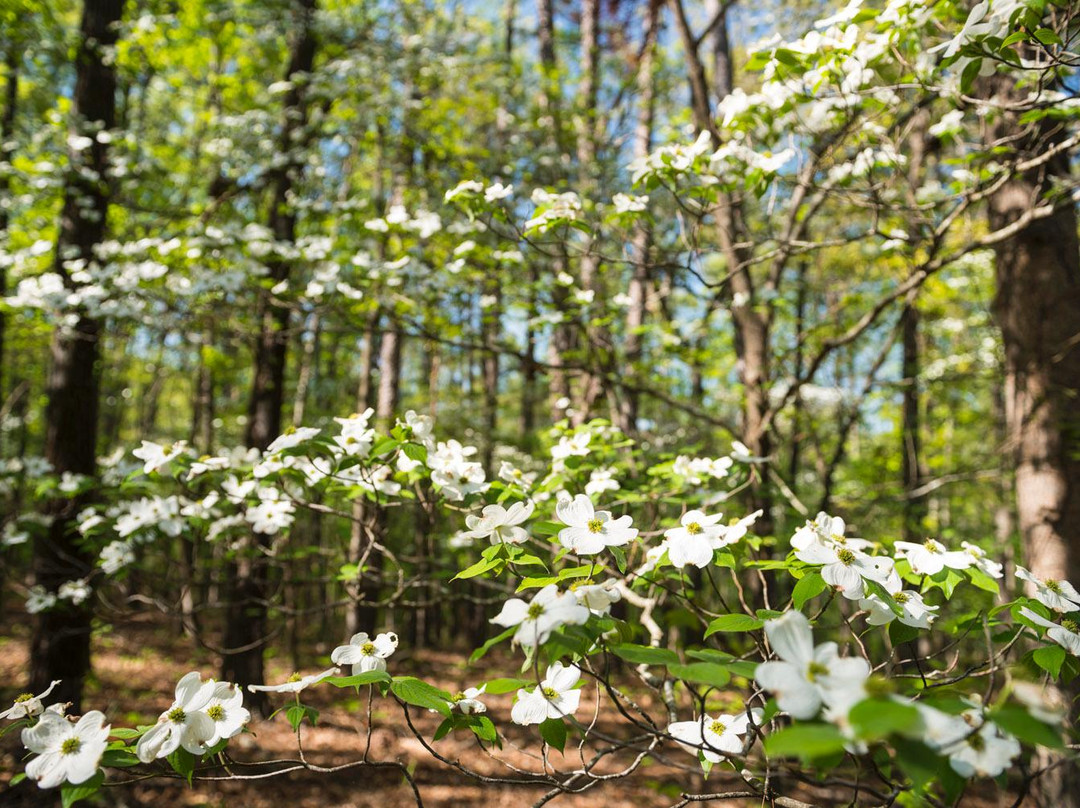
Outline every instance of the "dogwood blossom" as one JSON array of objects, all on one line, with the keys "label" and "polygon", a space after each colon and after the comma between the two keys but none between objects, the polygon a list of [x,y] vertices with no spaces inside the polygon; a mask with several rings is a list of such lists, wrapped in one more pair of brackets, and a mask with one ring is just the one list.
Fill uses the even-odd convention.
[{"label": "dogwood blossom", "polygon": [[137,458],[144,461],[143,471],[146,475],[153,471],[158,470],[167,465],[170,461],[184,452],[187,446],[186,441],[180,441],[167,447],[149,441],[143,440],[140,447],[131,452]]},{"label": "dogwood blossom", "polygon": [[585,606],[594,614],[608,614],[612,604],[621,600],[622,596],[617,580],[609,580],[599,584],[584,584],[572,585],[570,590],[581,605]]},{"label": "dogwood blossom", "polygon": [[535,507],[534,503],[526,501],[513,503],[508,509],[496,504],[487,505],[483,508],[481,516],[469,515],[464,518],[469,529],[464,535],[475,539],[489,538],[492,546],[500,543],[519,544],[528,539],[528,533],[520,525],[532,515]]},{"label": "dogwood blossom", "polygon": [[365,631],[352,635],[349,644],[335,648],[331,655],[331,662],[340,665],[351,664],[353,675],[375,670],[386,671],[386,659],[393,654],[399,643],[398,636],[392,632],[379,633],[373,640]]},{"label": "dogwood blossom", "polygon": [[682,515],[679,527],[667,529],[664,534],[665,540],[663,544],[673,566],[681,568],[689,564],[702,568],[712,562],[715,550],[725,545],[723,526],[719,525],[723,514],[707,515],[699,510],[691,510]]},{"label": "dogwood blossom", "polygon": [[1046,619],[1026,607],[1019,608],[1019,614],[1034,623],[1047,629],[1046,636],[1075,656],[1080,657],[1080,629],[1076,621],[1066,618],[1059,624]]},{"label": "dogwood blossom", "polygon": [[155,759],[167,757],[181,747],[195,755],[202,755],[206,750],[206,744],[215,734],[215,722],[203,710],[214,696],[217,683],[212,680],[203,681],[197,671],[192,671],[180,679],[175,689],[175,699],[171,707],[160,715],[156,724],[139,738],[136,748],[136,753],[141,762],[148,763]]},{"label": "dogwood blossom", "polygon": [[368,426],[369,420],[374,413],[373,408],[368,408],[362,413],[357,413],[345,418],[337,418],[333,419],[341,426],[341,432],[332,439],[348,456],[366,456],[370,451],[375,438],[375,431]]},{"label": "dogwood blossom", "polygon": [[590,613],[589,609],[580,604],[572,592],[560,593],[556,584],[549,584],[538,591],[529,603],[516,597],[507,600],[500,612],[491,622],[508,628],[514,626],[518,627],[513,641],[526,647],[532,647],[546,642],[552,631],[564,625],[573,624],[584,624],[589,619]]},{"label": "dogwood blossom", "polygon": [[277,488],[259,488],[257,493],[260,501],[255,505],[248,507],[243,517],[251,524],[253,532],[267,534],[274,534],[290,526],[294,520],[295,506],[287,499],[282,498]]},{"label": "dogwood blossom", "polygon": [[827,642],[815,647],[809,621],[801,612],[791,611],[781,617],[765,622],[765,631],[773,650],[780,660],[763,662],[756,668],[755,679],[761,687],[776,694],[779,707],[799,720],[813,718],[822,706],[841,700],[843,692],[863,687],[870,673],[869,663],[858,657],[840,658],[836,642]]},{"label": "dogwood blossom", "polygon": [[951,551],[935,539],[927,538],[922,544],[903,541],[895,541],[894,546],[897,557],[907,559],[913,573],[917,575],[934,575],[946,568],[957,570],[969,568],[975,562],[971,554],[964,551]]},{"label": "dogwood blossom", "polygon": [[951,768],[963,777],[984,776],[995,777],[1004,772],[1011,762],[1020,752],[1020,745],[1016,738],[1003,731],[976,709],[968,710],[959,715],[950,715],[925,705],[916,705],[924,724],[923,741],[948,758]]},{"label": "dogwood blossom", "polygon": [[852,546],[852,539],[841,542],[833,540],[808,542],[803,548],[795,550],[795,556],[806,563],[823,565],[821,571],[822,578],[830,585],[838,588],[847,599],[859,599],[865,595],[864,579],[885,583],[894,568],[892,559],[870,556]]},{"label": "dogwood blossom", "polygon": [[1052,579],[1040,579],[1023,567],[1018,566],[1015,571],[1016,577],[1030,584],[1034,588],[1033,597],[1051,609],[1058,612],[1070,612],[1080,609],[1080,594],[1069,581]]},{"label": "dogwood blossom", "polygon": [[265,451],[265,455],[269,456],[285,450],[291,449],[317,436],[322,430],[310,427],[301,427],[299,428],[291,429],[276,438],[270,444]]},{"label": "dogwood blossom", "polygon": [[227,682],[216,682],[211,698],[202,710],[213,722],[214,732],[204,743],[210,748],[222,740],[234,737],[242,731],[251,718],[250,713],[243,705],[243,690],[235,684]]},{"label": "dogwood blossom", "polygon": [[44,710],[43,701],[62,680],[54,680],[43,692],[37,695],[26,693],[17,696],[12,707],[0,714],[0,720],[28,718],[41,714]]},{"label": "dogwood blossom", "polygon": [[340,672],[340,668],[334,667],[317,674],[302,676],[298,673],[294,673],[286,682],[276,685],[247,685],[248,691],[253,692],[298,693],[333,676],[337,676]]},{"label": "dogwood blossom", "polygon": [[53,788],[65,782],[78,785],[85,782],[95,775],[106,748],[111,727],[106,723],[104,713],[95,710],[86,713],[74,724],[58,712],[45,711],[34,726],[23,729],[21,735],[23,745],[38,756],[26,765],[26,777],[37,782],[39,788]]},{"label": "dogwood blossom", "polygon": [[748,713],[744,712],[738,715],[720,714],[714,718],[704,713],[700,718],[690,721],[676,722],[669,725],[668,732],[687,752],[696,755],[700,754],[706,760],[712,763],[718,763],[727,755],[742,754],[745,743],[743,737],[747,732],[752,718],[755,724],[759,723],[763,714],[761,709],[755,708]]},{"label": "dogwood blossom", "polygon": [[859,600],[859,608],[868,610],[867,622],[871,625],[886,625],[898,618],[902,624],[917,628],[929,628],[932,621],[936,618],[937,606],[929,606],[925,604],[920,593],[913,591],[903,591],[899,576],[891,576],[882,584],[903,612],[899,617],[884,600],[875,594]]},{"label": "dogwood blossom", "polygon": [[988,576],[995,579],[999,579],[1003,577],[1003,564],[990,559],[986,552],[981,548],[966,541],[962,541],[961,545],[964,549],[972,558],[972,565],[979,569]]},{"label": "dogwood blossom", "polygon": [[619,482],[615,478],[615,470],[611,468],[599,468],[591,471],[589,480],[585,486],[585,494],[590,497],[596,496],[606,491],[612,491],[619,490],[621,486]]},{"label": "dogwood blossom", "polygon": [[579,708],[581,692],[575,687],[580,679],[580,670],[575,666],[565,666],[559,662],[554,662],[547,670],[544,678],[537,687],[531,690],[522,689],[518,691],[516,701],[511,710],[511,717],[514,723],[525,725],[539,724],[548,719],[574,715]]},{"label": "dogwood blossom", "polygon": [[598,553],[607,547],[626,545],[638,535],[638,529],[631,527],[632,519],[628,514],[613,520],[609,511],[596,511],[590,498],[580,493],[572,500],[561,500],[556,507],[556,515],[567,527],[560,530],[558,537],[561,544],[568,549],[579,554],[590,555]]},{"label": "dogwood blossom", "polygon": [[478,688],[472,687],[466,689],[453,695],[448,702],[448,706],[452,709],[457,709],[463,714],[468,715],[485,713],[488,707],[478,698],[485,693],[486,688],[486,684]]}]

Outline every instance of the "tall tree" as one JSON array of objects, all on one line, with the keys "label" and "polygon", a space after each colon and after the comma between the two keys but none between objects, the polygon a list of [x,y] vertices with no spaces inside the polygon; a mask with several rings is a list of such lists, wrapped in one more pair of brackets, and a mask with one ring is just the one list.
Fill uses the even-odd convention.
[{"label": "tall tree", "polygon": [[[997,290],[992,309],[1002,334],[1005,352],[1005,410],[1010,443],[1016,455],[1016,490],[1018,526],[1023,538],[1026,560],[1036,575],[1049,579],[1080,578],[1080,252],[1075,205],[1065,199],[1051,216],[1038,219],[995,247]],[[1053,158],[1011,178],[988,202],[990,224],[995,231],[1009,225],[1054,195],[1055,179],[1069,175],[1069,152],[1060,148]],[[1049,155],[1066,136],[1052,117],[1024,126],[1016,103],[1021,96],[1008,77],[998,77],[992,85],[1000,111],[991,132],[994,144],[1013,148],[1020,159]]]},{"label": "tall tree", "polygon": [[[293,41],[285,77],[288,83],[279,138],[280,164],[273,170],[268,225],[277,243],[292,244],[296,239],[297,215],[290,197],[304,165],[297,154],[308,122],[308,80],[313,67],[316,45],[314,21],[317,0],[300,0]],[[263,654],[267,639],[268,571],[265,559],[259,554],[249,554],[239,560],[231,577],[227,607],[222,668],[222,678],[243,685],[263,682]],[[255,361],[245,440],[247,446],[263,450],[280,434],[284,400],[290,309],[272,299],[270,293],[264,292],[259,297],[258,321],[260,329],[255,351]],[[269,262],[269,277],[275,284],[288,280],[292,267],[291,261],[279,257]],[[266,699],[253,700],[255,708],[264,709]],[[262,533],[255,539],[261,546],[267,539]]]},{"label": "tall tree", "polygon": [[[96,261],[95,249],[106,233],[109,198],[106,139],[95,135],[116,125],[116,78],[111,51],[118,39],[123,0],[86,0],[82,13],[72,106],[69,160],[55,259],[55,270],[73,291],[78,287],[68,268],[71,258],[89,264]],[[95,475],[99,396],[100,323],[81,311],[74,326],[58,325],[52,337],[51,366],[47,382],[46,437],[45,454],[57,474]],[[91,605],[63,601],[55,608],[42,613],[35,624],[31,647],[31,689],[36,692],[58,678],[62,683],[53,694],[61,701],[71,701],[73,711],[80,712],[84,679],[90,669]],[[73,519],[89,498],[85,495],[53,502],[48,507],[52,518],[48,530],[34,541],[34,570],[36,583],[55,593],[64,582],[87,577],[93,561],[82,545]]]}]

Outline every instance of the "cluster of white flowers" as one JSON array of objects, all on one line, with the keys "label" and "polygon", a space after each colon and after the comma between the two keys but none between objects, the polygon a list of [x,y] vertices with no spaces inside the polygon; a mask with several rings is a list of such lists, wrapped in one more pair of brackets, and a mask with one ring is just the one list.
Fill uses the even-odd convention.
[{"label": "cluster of white flowers", "polygon": [[140,737],[136,746],[136,756],[144,763],[167,757],[181,748],[199,757],[220,741],[233,737],[242,731],[250,719],[250,712],[242,706],[244,692],[232,683],[203,680],[197,671],[192,671],[181,678],[176,686],[174,703],[159,716],[157,723]]},{"label": "cluster of white flowers", "polygon": [[485,491],[488,486],[483,467],[480,463],[469,459],[477,453],[477,448],[472,446],[464,446],[455,439],[437,442],[435,452],[428,456],[427,465],[431,470],[431,479],[439,488],[443,496],[452,501],[461,501],[471,494]]},{"label": "cluster of white flowers", "polygon": [[578,220],[582,211],[582,204],[578,195],[574,192],[552,193],[539,188],[534,190],[530,199],[537,208],[532,217],[524,223],[524,230],[528,233],[543,234],[557,225],[570,223]]}]

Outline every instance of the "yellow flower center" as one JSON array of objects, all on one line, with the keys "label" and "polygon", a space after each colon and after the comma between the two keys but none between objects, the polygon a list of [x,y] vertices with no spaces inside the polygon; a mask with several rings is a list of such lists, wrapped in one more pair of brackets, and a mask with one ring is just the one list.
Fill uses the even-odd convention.
[{"label": "yellow flower center", "polygon": [[846,566],[850,566],[855,560],[855,556],[853,552],[845,548],[838,551],[837,556],[838,560]]},{"label": "yellow flower center", "polygon": [[298,682],[302,680],[302,676],[297,672],[292,673],[287,680],[288,683],[293,683]]},{"label": "yellow flower center", "polygon": [[226,713],[223,707],[219,704],[214,704],[206,710],[207,714],[213,721],[221,721],[225,719]]},{"label": "yellow flower center", "polygon": [[981,752],[985,749],[986,743],[981,734],[977,733],[971,735],[967,738],[967,742],[976,752]]},{"label": "yellow flower center", "polygon": [[603,529],[603,520],[596,518],[587,521],[587,529],[592,533],[600,533]]},{"label": "yellow flower center", "polygon": [[367,656],[371,656],[375,654],[376,649],[374,643],[369,641],[364,643],[361,647],[361,651],[363,655]]},{"label": "yellow flower center", "polygon": [[174,707],[167,715],[167,719],[174,723],[183,723],[186,719],[186,714],[182,707]]},{"label": "yellow flower center", "polygon": [[546,699],[551,700],[557,698],[559,694],[554,688],[550,687],[542,687],[541,691],[543,695]]},{"label": "yellow flower center", "polygon": [[711,732],[721,737],[727,729],[727,726],[722,722],[714,719],[708,727]]},{"label": "yellow flower center", "polygon": [[1062,620],[1061,624],[1063,628],[1070,632],[1075,633],[1080,632],[1080,628],[1076,621],[1067,618]]},{"label": "yellow flower center", "polygon": [[1054,579],[1047,579],[1044,583],[1045,588],[1052,592],[1056,594],[1061,594],[1061,589],[1060,582]]},{"label": "yellow flower center", "polygon": [[69,737],[62,742],[61,747],[61,753],[66,755],[69,754],[73,754],[78,752],[81,746],[81,740],[76,737]]},{"label": "yellow flower center", "polygon": [[925,539],[923,547],[929,552],[935,554],[941,552],[937,544],[934,540],[930,539]]},{"label": "yellow flower center", "polygon": [[808,681],[815,682],[819,676],[827,675],[829,671],[827,666],[822,663],[814,661],[810,663],[807,669],[806,677]]},{"label": "yellow flower center", "polygon": [[702,533],[703,529],[701,525],[697,522],[691,522],[684,527],[689,535],[696,535]]},{"label": "yellow flower center", "polygon": [[536,620],[543,614],[544,608],[541,604],[533,603],[528,606],[527,615],[528,619]]},{"label": "yellow flower center", "polygon": [[23,693],[16,697],[14,701],[16,704],[23,703],[29,701],[34,698],[33,694],[29,693]]},{"label": "yellow flower center", "polygon": [[910,594],[903,592],[898,592],[893,596],[895,601],[900,604],[907,603],[910,599]]}]

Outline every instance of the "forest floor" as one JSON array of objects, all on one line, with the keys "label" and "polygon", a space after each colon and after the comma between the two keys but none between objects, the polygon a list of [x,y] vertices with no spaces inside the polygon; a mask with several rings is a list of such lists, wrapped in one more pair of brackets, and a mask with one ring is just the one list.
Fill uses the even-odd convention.
[{"label": "forest floor", "polygon": [[[105,799],[95,804],[123,808],[380,808],[404,808],[418,803],[397,768],[360,767],[329,774],[300,771],[268,779],[222,782],[198,781],[189,787],[180,780],[158,778],[107,788]],[[193,649],[191,641],[160,621],[139,618],[95,637],[94,673],[84,701],[88,708],[101,709],[116,727],[150,723],[170,705],[176,680],[193,668],[210,677],[217,668],[212,652]],[[404,763],[412,774],[426,808],[531,806],[546,792],[541,788],[482,783],[433,759],[405,725],[401,712],[391,700],[375,699],[369,759]],[[570,808],[658,808],[679,802],[680,794],[739,790],[736,777],[717,768],[706,782],[693,759],[673,746],[627,777],[602,784],[580,795],[563,794],[549,804]],[[323,686],[305,692],[304,701],[321,710],[317,727],[303,728],[305,759],[320,766],[335,766],[359,760],[369,740],[365,727],[366,703],[351,690]],[[516,777],[512,767],[542,771],[537,731],[514,726],[509,719],[512,694],[485,697],[492,719],[507,736],[497,758],[479,749],[471,734],[460,731],[433,744],[438,754],[489,777]],[[415,674],[451,692],[514,669],[511,660],[500,666],[485,659],[469,670],[464,655],[423,651],[410,655],[399,652],[393,659],[393,673]],[[296,739],[282,713],[267,721],[254,717],[249,727],[254,734],[233,739],[228,749],[237,762],[297,758]],[[0,739],[0,806],[15,808],[50,808],[61,803],[57,792],[42,792],[28,782],[10,788],[10,778],[21,769],[22,748],[15,732]],[[23,620],[13,625],[0,624],[0,704],[8,705],[24,679],[28,658],[28,630]],[[972,808],[1012,804],[1015,797],[991,789],[963,801]],[[441,719],[436,713],[411,712],[416,728],[430,740]],[[550,764],[563,771],[579,767],[581,759],[570,741],[563,759],[553,752]],[[798,786],[799,798],[820,806],[849,804]],[[268,681],[284,681],[292,671],[290,664],[269,658]],[[617,716],[600,714],[597,726],[615,735],[625,731]],[[598,770],[604,773],[616,772],[631,759],[625,755]],[[762,805],[760,800],[725,800],[723,806]],[[586,689],[581,716],[596,704]],[[271,694],[275,707],[289,703],[287,695]],[[643,692],[640,704],[651,708]],[[114,769],[109,779],[124,776]]]}]

